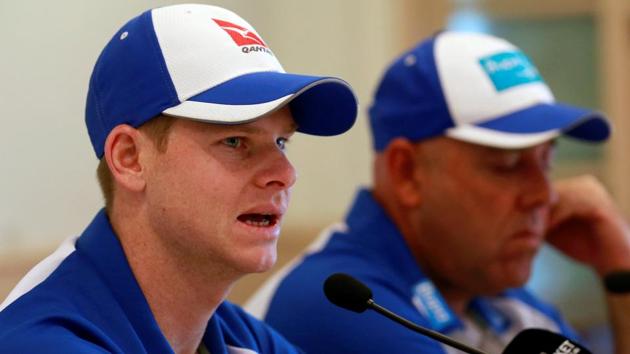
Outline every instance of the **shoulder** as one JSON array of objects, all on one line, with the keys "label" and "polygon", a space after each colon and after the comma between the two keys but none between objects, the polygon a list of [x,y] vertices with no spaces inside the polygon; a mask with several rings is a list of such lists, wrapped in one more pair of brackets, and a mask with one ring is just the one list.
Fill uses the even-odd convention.
[{"label": "shoulder", "polygon": [[77,317],[58,315],[36,316],[30,318],[16,317],[10,310],[2,313],[0,317],[0,353],[22,353],[31,352],[55,354],[70,353],[121,353],[88,320]]},{"label": "shoulder", "polygon": [[[404,353],[410,352],[437,353],[445,353],[439,344],[408,329],[370,310],[360,313],[351,312],[331,304],[326,298],[320,286],[315,289],[303,289],[293,291],[291,300],[283,291],[272,302],[265,321],[276,328],[291,341],[307,352],[336,354],[337,353]],[[381,281],[368,282],[377,302],[419,324],[427,325],[425,320],[407,299]]]},{"label": "shoulder", "polygon": [[377,302],[419,324],[428,324],[411,301],[409,290],[396,275],[389,275],[367,260],[360,257],[351,256],[346,259],[340,258],[330,262],[321,262],[316,258],[307,260],[287,275],[279,285],[270,301],[264,320],[308,353],[388,353],[407,352],[444,353],[443,348],[437,343],[419,335],[371,311],[356,313],[337,307],[329,302],[323,293],[323,283],[330,274],[337,272],[348,273],[364,282],[372,291]]},{"label": "shoulder", "polygon": [[0,313],[0,324],[11,322],[16,324],[31,321],[35,319],[58,318],[89,318],[105,316],[104,312],[116,305],[112,298],[111,290],[88,264],[74,253],[66,258],[57,268],[52,271],[40,282],[26,287],[30,289],[12,299]]},{"label": "shoulder", "polygon": [[[305,255],[282,269],[269,280],[254,296],[248,309],[254,308],[255,313],[266,314],[265,320],[275,322],[274,317],[291,318],[312,312],[314,308],[324,312],[340,310],[329,303],[323,292],[323,285],[328,277],[339,272],[346,273],[358,279],[371,288],[380,299],[394,299],[399,300],[403,303],[410,303],[410,290],[402,276],[389,264],[381,257],[374,257],[373,252],[377,252],[376,247],[361,247],[352,240],[357,239],[356,230],[350,230],[341,225],[323,232],[318,239],[309,248]],[[313,250],[313,245],[319,246]],[[286,314],[289,308],[291,313]]]},{"label": "shoulder", "polygon": [[41,336],[35,339],[29,338],[13,338],[8,341],[2,340],[0,343],[0,352],[5,353],[30,353],[53,354],[66,354],[71,353],[94,354],[102,354],[115,353],[106,349],[99,347],[92,343],[81,340],[76,340],[72,338],[65,338],[61,336],[50,336],[43,338]]},{"label": "shoulder", "polygon": [[[119,311],[108,290],[102,283],[73,253],[40,283],[25,293],[18,296],[0,312],[0,353],[27,352],[31,351],[45,353],[89,353],[116,352],[115,347],[105,333],[104,328],[119,327],[124,320],[118,315]],[[18,351],[11,350],[12,348],[22,348]]]}]

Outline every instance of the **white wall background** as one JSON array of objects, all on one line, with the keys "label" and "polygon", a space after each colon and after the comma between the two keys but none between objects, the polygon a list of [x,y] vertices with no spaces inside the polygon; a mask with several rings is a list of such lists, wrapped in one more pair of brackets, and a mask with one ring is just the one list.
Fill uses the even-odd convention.
[{"label": "white wall background", "polygon": [[[84,103],[91,69],[101,49],[117,29],[129,19],[148,8],[177,3],[177,1],[121,0],[99,1],[69,0],[54,1],[34,0],[16,1],[0,0],[0,158],[0,254],[28,248],[49,248],[67,236],[80,233],[103,203],[95,178],[96,163],[84,124]],[[395,55],[393,42],[393,7],[387,0],[329,0],[307,1],[275,0],[258,1],[252,0],[217,1],[211,3],[226,7],[240,14],[254,26],[274,51],[287,71],[341,76],[355,86],[361,105],[360,117],[353,130],[341,137],[319,139],[301,135],[295,137],[288,150],[300,174],[285,226],[321,226],[341,218],[358,185],[369,183],[370,142],[364,113],[373,89],[384,67]]]}]

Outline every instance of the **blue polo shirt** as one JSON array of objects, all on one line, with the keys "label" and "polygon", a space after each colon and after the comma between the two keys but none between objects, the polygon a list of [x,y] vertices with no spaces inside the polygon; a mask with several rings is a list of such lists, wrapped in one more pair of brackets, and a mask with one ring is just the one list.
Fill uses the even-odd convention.
[{"label": "blue polo shirt", "polygon": [[[97,215],[77,241],[75,247],[43,281],[8,305],[0,314],[0,353],[152,353],[174,353],[163,335],[133,274],[120,244],[103,209]],[[223,302],[209,321],[202,341],[211,354],[298,353],[297,349],[274,331],[229,302]]]},{"label": "blue polo shirt", "polygon": [[324,233],[304,256],[274,276],[248,303],[247,310],[264,319],[292,342],[309,353],[363,353],[409,353],[442,354],[451,350],[433,340],[416,333],[373,312],[355,313],[337,307],[328,302],[321,287],[328,276],[337,272],[347,273],[362,281],[372,289],[375,302],[418,324],[454,337],[461,341],[491,352],[500,352],[519,331],[531,327],[545,328],[575,339],[575,333],[552,307],[540,301],[524,289],[511,289],[496,297],[480,297],[471,302],[468,319],[460,318],[452,311],[430,279],[422,272],[400,233],[369,191],[361,190],[345,222]]}]

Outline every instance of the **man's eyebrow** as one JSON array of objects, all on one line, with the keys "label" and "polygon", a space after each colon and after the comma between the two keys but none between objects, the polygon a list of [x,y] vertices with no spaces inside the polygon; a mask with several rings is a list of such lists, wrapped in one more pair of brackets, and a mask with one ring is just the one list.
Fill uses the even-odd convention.
[{"label": "man's eyebrow", "polygon": [[[479,146],[487,153],[497,154],[508,153],[518,153],[527,151],[527,150],[532,148],[533,147],[519,148],[507,148],[509,149],[486,146]],[[550,149],[554,149],[558,147],[558,139],[556,138],[542,144],[548,144],[548,148]]]},{"label": "man's eyebrow", "polygon": [[[241,132],[249,134],[261,134],[266,132],[259,127],[245,124],[236,124],[234,125],[225,125],[223,126],[226,132],[234,131],[237,132]],[[298,126],[295,122],[291,122],[291,123],[282,128],[283,133],[292,133],[296,131]]]},{"label": "man's eyebrow", "polygon": [[496,155],[513,153],[517,153],[522,152],[526,150],[526,148],[502,148],[487,146],[480,146],[480,147],[485,154],[492,154]]}]

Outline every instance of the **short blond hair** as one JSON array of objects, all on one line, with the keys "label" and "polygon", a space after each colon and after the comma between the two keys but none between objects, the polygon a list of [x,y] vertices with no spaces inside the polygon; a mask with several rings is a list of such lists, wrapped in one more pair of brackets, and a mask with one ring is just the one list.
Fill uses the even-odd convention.
[{"label": "short blond hair", "polygon": [[[176,118],[160,115],[148,121],[139,127],[138,129],[147,134],[156,147],[159,152],[162,153],[166,151],[168,138],[171,127]],[[111,211],[114,197],[115,188],[113,177],[106,161],[104,157],[99,162],[97,169],[97,177],[102,193],[107,211]]]}]

